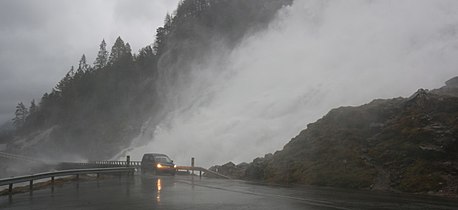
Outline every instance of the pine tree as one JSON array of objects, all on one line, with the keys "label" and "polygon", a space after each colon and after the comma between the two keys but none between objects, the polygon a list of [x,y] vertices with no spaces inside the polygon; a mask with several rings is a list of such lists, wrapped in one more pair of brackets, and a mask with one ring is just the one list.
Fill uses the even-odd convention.
[{"label": "pine tree", "polygon": [[157,54],[161,54],[163,53],[163,49],[165,49],[167,38],[168,34],[171,32],[173,25],[173,19],[171,15],[167,13],[165,18],[164,21],[164,26],[162,27],[157,28],[156,33],[156,38],[155,42],[153,46],[154,52]]},{"label": "pine tree", "polygon": [[168,32],[170,32],[173,25],[172,24],[173,19],[171,15],[168,13],[167,12],[164,22],[164,28],[168,34]]},{"label": "pine tree", "polygon": [[124,55],[123,58],[124,58],[128,61],[132,61],[133,56],[132,55],[132,48],[131,48],[129,43],[127,42],[126,41],[126,46],[124,51]]},{"label": "pine tree", "polygon": [[125,51],[124,56],[131,57],[132,57],[131,47],[129,43],[126,43],[125,46]]},{"label": "pine tree", "polygon": [[108,59],[108,51],[106,49],[106,44],[105,40],[102,40],[101,45],[100,43],[100,48],[96,59],[94,63],[94,67],[95,69],[99,69],[105,67],[107,65]]},{"label": "pine tree", "polygon": [[68,73],[66,74],[70,77],[73,77],[75,75],[74,66],[71,66],[71,67]]},{"label": "pine tree", "polygon": [[13,118],[13,123],[16,128],[21,128],[24,124],[28,115],[28,111],[27,109],[21,101],[16,107],[15,116],[14,120]]},{"label": "pine tree", "polygon": [[145,59],[151,58],[155,55],[153,50],[151,46],[147,46],[143,48],[139,51],[138,57],[137,55],[138,60],[142,60],[143,61]]},{"label": "pine tree", "polygon": [[77,70],[73,78],[74,78],[75,81],[79,81],[84,75],[84,74],[90,70],[90,66],[86,63],[86,58],[84,54],[83,54],[79,62],[79,65]]},{"label": "pine tree", "polygon": [[165,28],[163,27],[158,27],[156,31],[156,38],[153,47],[154,51],[156,55],[160,55],[162,54],[164,49],[165,49],[166,41],[166,37],[167,33]]},{"label": "pine tree", "polygon": [[75,74],[73,65],[71,68],[64,78],[56,85],[55,89],[60,92],[64,92],[66,88],[70,86],[71,81]]},{"label": "pine tree", "polygon": [[31,102],[31,104],[29,110],[29,115],[31,115],[35,114],[38,110],[38,108],[36,104],[34,98]]},{"label": "pine tree", "polygon": [[82,72],[87,72],[85,71],[89,70],[89,66],[86,61],[86,58],[85,54],[83,54],[79,62],[79,66],[77,72],[81,71]]},{"label": "pine tree", "polygon": [[126,47],[123,40],[122,41],[121,37],[118,37],[115,42],[111,50],[111,53],[108,62],[111,65],[117,62],[118,61],[125,55],[126,51]]}]

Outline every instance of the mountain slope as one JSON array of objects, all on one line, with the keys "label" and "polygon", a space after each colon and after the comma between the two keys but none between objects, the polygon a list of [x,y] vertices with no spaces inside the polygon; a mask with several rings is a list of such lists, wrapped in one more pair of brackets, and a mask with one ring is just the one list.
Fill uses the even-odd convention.
[{"label": "mountain slope", "polygon": [[451,79],[445,87],[430,91],[421,89],[409,98],[398,98],[386,100],[375,100],[368,104],[357,107],[341,107],[330,111],[326,116],[314,123],[308,125],[306,129],[284,146],[283,150],[267,155],[263,158],[258,158],[249,164],[218,166],[221,171],[240,178],[251,179],[258,179],[276,182],[297,183],[326,186],[367,189],[388,190],[411,192],[427,192],[432,191],[457,195],[458,190],[458,86]]},{"label": "mountain slope", "polygon": [[[62,158],[63,153],[69,156],[85,159],[109,159],[130,145],[133,139],[142,132],[142,126],[155,127],[173,107],[166,105],[174,100],[180,88],[186,85],[193,66],[199,63],[205,62],[205,58],[221,48],[229,50],[237,45],[245,36],[265,28],[275,16],[278,9],[285,5],[291,4],[292,0],[185,0],[180,2],[176,11],[171,15],[166,16],[163,27],[157,29],[155,43],[142,49],[136,54],[131,52],[129,44],[118,37],[110,52],[101,49],[97,61],[105,61],[93,66],[88,65],[84,54],[77,68],[72,68],[50,93],[45,93],[40,102],[35,106],[25,120],[21,118],[17,122],[25,121],[18,126],[12,143],[8,148],[12,153],[34,153],[40,156],[55,158]],[[43,136],[38,140],[36,136]]]}]

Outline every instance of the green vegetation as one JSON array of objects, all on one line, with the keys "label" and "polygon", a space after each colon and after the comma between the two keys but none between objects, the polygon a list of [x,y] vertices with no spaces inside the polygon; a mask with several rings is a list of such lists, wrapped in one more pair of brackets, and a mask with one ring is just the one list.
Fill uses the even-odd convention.
[{"label": "green vegetation", "polygon": [[400,181],[399,189],[409,192],[419,192],[436,191],[441,189],[441,187],[447,182],[441,178],[441,172],[440,168],[436,167],[430,162],[422,160],[418,160],[406,168],[403,177]]}]

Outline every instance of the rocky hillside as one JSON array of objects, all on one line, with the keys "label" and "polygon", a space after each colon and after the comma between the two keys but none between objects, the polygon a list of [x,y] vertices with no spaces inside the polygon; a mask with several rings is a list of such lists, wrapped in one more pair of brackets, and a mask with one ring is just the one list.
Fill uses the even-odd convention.
[{"label": "rocky hillside", "polygon": [[388,190],[410,192],[433,192],[454,195],[458,195],[458,76],[446,82],[444,87],[430,91],[421,89],[408,98],[397,98],[386,100],[379,99],[358,107],[341,107],[330,111],[326,116],[314,123],[308,125],[306,129],[284,146],[283,150],[255,159],[252,163],[239,165],[229,164],[213,167],[213,169],[239,178],[263,180],[284,183],[297,183],[315,185],[363,189]]}]

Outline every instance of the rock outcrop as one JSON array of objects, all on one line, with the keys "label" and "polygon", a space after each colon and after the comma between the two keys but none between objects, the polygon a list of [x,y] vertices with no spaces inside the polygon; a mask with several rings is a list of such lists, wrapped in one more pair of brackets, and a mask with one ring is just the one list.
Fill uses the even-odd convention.
[{"label": "rock outcrop", "polygon": [[447,87],[453,87],[458,88],[458,77],[455,77],[445,82]]},{"label": "rock outcrop", "polygon": [[431,91],[421,89],[408,98],[397,98],[386,100],[377,99],[365,105],[357,107],[341,107],[330,111],[326,116],[314,123],[310,124],[287,144],[282,150],[255,160],[247,165],[241,178],[262,180],[274,182],[293,183],[361,189],[387,190],[409,192],[425,192],[458,196],[458,98],[457,77],[447,82],[447,86]]}]

